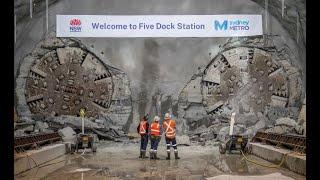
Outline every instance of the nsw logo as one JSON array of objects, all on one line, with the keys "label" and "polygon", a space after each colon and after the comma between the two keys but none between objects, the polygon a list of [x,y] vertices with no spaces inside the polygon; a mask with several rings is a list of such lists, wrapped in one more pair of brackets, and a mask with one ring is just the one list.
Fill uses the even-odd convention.
[{"label": "nsw logo", "polygon": [[81,24],[81,20],[79,19],[71,19],[69,25],[70,23],[70,32],[81,32],[81,27],[82,29]]}]

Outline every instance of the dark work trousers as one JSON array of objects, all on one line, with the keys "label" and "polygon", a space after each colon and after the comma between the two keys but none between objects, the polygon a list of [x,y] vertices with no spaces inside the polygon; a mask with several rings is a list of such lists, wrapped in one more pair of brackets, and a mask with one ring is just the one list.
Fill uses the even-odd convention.
[{"label": "dark work trousers", "polygon": [[170,146],[172,146],[174,150],[174,152],[177,152],[177,147],[176,138],[171,138],[173,139],[169,138],[166,137],[165,140],[166,140],[167,152],[170,152]]},{"label": "dark work trousers", "polygon": [[148,142],[148,134],[143,134],[145,135],[141,135],[141,143],[140,150],[142,151],[146,151],[147,146]]},{"label": "dark work trousers", "polygon": [[157,150],[158,145],[160,140],[160,136],[154,136],[152,134],[150,138],[151,142],[151,151],[152,151],[156,152]]}]

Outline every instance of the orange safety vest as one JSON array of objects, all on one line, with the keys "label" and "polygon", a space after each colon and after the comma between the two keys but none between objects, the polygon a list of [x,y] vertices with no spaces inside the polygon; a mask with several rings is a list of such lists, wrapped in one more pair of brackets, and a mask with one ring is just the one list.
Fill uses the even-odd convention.
[{"label": "orange safety vest", "polygon": [[165,120],[163,124],[163,129],[164,127],[166,137],[171,139],[175,138],[176,132],[175,128],[176,124],[175,121],[170,119],[171,120]]},{"label": "orange safety vest", "polygon": [[151,129],[151,133],[149,134],[156,136],[160,136],[160,126],[158,122],[154,122],[151,124],[151,128],[149,129]]},{"label": "orange safety vest", "polygon": [[139,134],[142,135],[146,134],[147,125],[147,121],[141,121],[140,124],[139,130]]}]

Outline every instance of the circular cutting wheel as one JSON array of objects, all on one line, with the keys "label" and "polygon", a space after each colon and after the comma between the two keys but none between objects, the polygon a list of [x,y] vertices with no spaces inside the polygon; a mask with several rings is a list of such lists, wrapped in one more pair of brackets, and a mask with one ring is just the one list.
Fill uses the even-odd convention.
[{"label": "circular cutting wheel", "polygon": [[106,66],[91,53],[78,47],[65,47],[63,48],[58,48],[47,53],[31,67],[29,74],[26,81],[26,97],[27,103],[32,113],[36,114],[55,115],[78,115],[81,108],[86,108],[86,117],[97,117],[100,112],[107,111],[110,105],[113,91],[113,82],[111,73]]}]

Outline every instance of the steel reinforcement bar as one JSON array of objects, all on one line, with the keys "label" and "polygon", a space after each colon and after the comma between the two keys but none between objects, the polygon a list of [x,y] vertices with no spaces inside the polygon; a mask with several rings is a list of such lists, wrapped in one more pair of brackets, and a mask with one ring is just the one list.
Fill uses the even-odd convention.
[{"label": "steel reinforcement bar", "polygon": [[279,146],[289,149],[302,153],[306,153],[306,137],[291,135],[285,135],[273,133],[257,132],[255,136],[253,137],[252,142],[260,142],[276,146],[281,147]]},{"label": "steel reinforcement bar", "polygon": [[59,132],[56,132],[52,133],[46,133],[33,135],[18,137],[17,136],[14,140],[14,149],[17,150],[27,147],[29,147],[33,145],[37,145],[37,146],[41,144],[49,142],[52,143],[56,141],[57,141],[61,140],[61,136],[57,133]]}]

